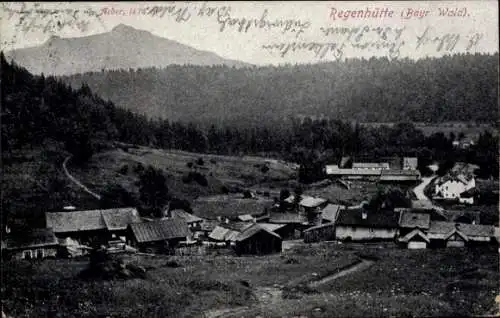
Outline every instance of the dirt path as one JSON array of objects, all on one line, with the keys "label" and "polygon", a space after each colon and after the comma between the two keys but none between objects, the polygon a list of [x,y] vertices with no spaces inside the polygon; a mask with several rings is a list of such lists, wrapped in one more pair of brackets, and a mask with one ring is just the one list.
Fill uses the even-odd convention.
[{"label": "dirt path", "polygon": [[413,189],[413,191],[418,200],[422,200],[429,201],[431,200],[425,195],[424,191],[425,189],[430,183],[434,178],[434,176],[430,176],[432,177],[426,177],[422,178],[422,183],[421,183]]},{"label": "dirt path", "polygon": [[362,261],[356,264],[349,266],[335,274],[327,276],[317,281],[312,282],[308,285],[310,288],[314,288],[330,282],[334,280],[352,273],[358,271],[366,270],[368,268],[375,262],[371,260],[369,260],[363,259]]},{"label": "dirt path", "polygon": [[65,158],[65,159],[62,166],[65,173],[68,178],[69,179],[83,190],[94,197],[99,200],[101,199],[101,196],[100,195],[93,192],[84,185],[79,181],[71,175],[67,169],[67,163],[71,158],[73,156],[69,156]]}]

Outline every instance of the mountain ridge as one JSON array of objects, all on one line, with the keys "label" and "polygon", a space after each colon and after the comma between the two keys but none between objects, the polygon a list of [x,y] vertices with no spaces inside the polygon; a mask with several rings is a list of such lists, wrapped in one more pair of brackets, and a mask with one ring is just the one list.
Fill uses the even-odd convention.
[{"label": "mountain ridge", "polygon": [[156,67],[165,67],[171,65],[198,65],[202,66],[219,65],[226,65],[232,67],[247,67],[253,65],[241,61],[224,58],[213,52],[197,49],[182,43],[155,35],[148,31],[139,29],[123,24],[119,24],[107,32],[81,37],[64,38],[54,35],[40,45],[32,47],[11,50],[4,52],[7,59],[12,60],[25,67],[34,74],[57,75],[66,75],[105,70]]}]

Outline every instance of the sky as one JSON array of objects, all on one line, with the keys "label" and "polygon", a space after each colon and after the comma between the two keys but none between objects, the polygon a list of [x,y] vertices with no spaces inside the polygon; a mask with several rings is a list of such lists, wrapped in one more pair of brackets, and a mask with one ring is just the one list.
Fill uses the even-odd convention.
[{"label": "sky", "polygon": [[125,24],[199,49],[213,52],[223,57],[255,64],[309,63],[355,57],[385,56],[390,59],[407,57],[412,58],[458,53],[498,52],[499,43],[498,28],[498,1],[438,1],[342,2],[338,1],[296,2],[214,2],[138,2],[8,3],[1,3],[0,37],[2,50],[8,50],[41,45],[52,36],[67,37],[80,37],[109,31],[119,24]]}]

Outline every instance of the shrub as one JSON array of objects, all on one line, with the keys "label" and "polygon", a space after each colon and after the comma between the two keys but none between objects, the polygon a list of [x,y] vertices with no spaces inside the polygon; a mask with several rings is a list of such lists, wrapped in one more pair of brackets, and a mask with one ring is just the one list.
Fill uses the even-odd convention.
[{"label": "shrub", "polygon": [[137,174],[141,174],[145,169],[143,165],[140,163],[138,163],[134,168],[134,172]]},{"label": "shrub", "polygon": [[260,170],[262,173],[266,173],[270,170],[268,166],[264,165],[260,168]]},{"label": "shrub", "polygon": [[193,167],[193,163],[191,162],[189,162],[185,165],[189,168],[192,168]]},{"label": "shrub", "polygon": [[201,157],[197,159],[196,164],[200,166],[203,166],[204,165],[204,161]]},{"label": "shrub", "polygon": [[211,158],[210,161],[210,163],[215,164],[216,164],[216,160],[213,158]]}]

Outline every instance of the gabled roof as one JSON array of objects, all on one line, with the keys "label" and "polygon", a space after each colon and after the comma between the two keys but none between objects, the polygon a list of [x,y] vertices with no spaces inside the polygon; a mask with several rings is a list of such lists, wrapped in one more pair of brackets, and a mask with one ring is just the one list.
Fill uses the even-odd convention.
[{"label": "gabled roof", "polygon": [[329,204],[321,211],[322,215],[322,219],[327,220],[330,222],[334,222],[336,221],[338,216],[341,209],[343,209],[343,206],[334,204]]},{"label": "gabled roof", "polygon": [[259,225],[269,231],[271,231],[273,232],[282,228],[287,225],[285,224],[281,224],[263,223],[258,223]]},{"label": "gabled roof", "polygon": [[352,166],[354,170],[355,169],[389,169],[389,163],[386,162],[382,163],[362,162],[354,162]]},{"label": "gabled roof", "polygon": [[463,232],[455,228],[448,233],[444,235],[444,239],[447,240],[455,234],[461,237],[464,241],[468,241],[469,239]]},{"label": "gabled roof", "polygon": [[430,226],[430,214],[426,213],[415,213],[407,211],[404,211],[400,213],[399,226],[405,228],[413,228],[428,229]]},{"label": "gabled roof", "polygon": [[413,240],[415,237],[419,237],[426,241],[428,243],[430,243],[430,241],[426,234],[421,231],[419,228],[415,229],[399,239],[400,242],[404,242],[406,243]]},{"label": "gabled roof", "polygon": [[220,241],[234,241],[235,239],[240,233],[239,231],[233,230],[226,228],[223,227],[219,225],[215,227],[215,229],[209,234],[209,238],[213,240]]},{"label": "gabled roof", "polygon": [[162,220],[149,222],[129,224],[130,228],[135,238],[139,243],[160,241],[178,238],[185,238],[189,235],[189,231],[187,223],[182,219],[164,219]]},{"label": "gabled roof", "polygon": [[302,206],[306,207],[311,208],[317,207],[327,202],[327,200],[322,198],[306,197],[300,201],[299,205]]},{"label": "gabled roof", "polygon": [[37,229],[31,229],[30,231],[17,234],[11,233],[7,235],[3,248],[5,248],[8,250],[13,250],[27,248],[31,248],[58,245],[58,241],[52,229],[48,228],[41,228]]},{"label": "gabled roof", "polygon": [[274,213],[273,215],[272,213],[270,218],[269,223],[282,224],[301,224],[307,222],[306,218],[303,216],[297,214],[289,213]]},{"label": "gabled roof", "polygon": [[117,209],[91,210],[64,212],[48,212],[45,214],[46,222],[46,227],[53,229],[54,233],[59,233],[85,231],[106,229],[111,230],[118,230],[125,229],[131,223],[142,222],[135,208],[119,208]]},{"label": "gabled roof", "polygon": [[281,239],[281,237],[277,234],[271,231],[270,231],[263,227],[258,224],[254,224],[254,225],[246,229],[238,235],[235,239],[235,241],[241,242],[257,234],[258,233],[263,231],[277,238]]},{"label": "gabled roof", "polygon": [[240,215],[239,214],[238,219],[244,222],[254,221],[254,217],[252,215],[248,214],[243,214],[245,215]]},{"label": "gabled roof", "polygon": [[376,212],[367,212],[367,216],[365,220],[362,217],[363,208],[359,208],[357,209],[350,209],[342,210],[339,215],[336,224],[338,225],[359,227],[372,228],[398,228],[398,218],[397,214],[392,211],[385,210],[381,210]]},{"label": "gabled roof", "polygon": [[204,220],[204,219],[201,218],[187,212],[183,210],[178,209],[170,211],[172,218],[181,218],[185,220],[188,224],[191,223],[200,222]]},{"label": "gabled roof", "polygon": [[428,231],[429,238],[434,239],[445,239],[449,237],[456,230],[468,238],[474,240],[474,238],[492,238],[495,234],[495,230],[494,226],[487,225],[471,224],[459,223],[436,221],[431,221],[430,227]]},{"label": "gabled roof", "polygon": [[123,230],[127,228],[128,224],[141,222],[140,216],[135,208],[124,208],[122,209],[114,209],[102,210],[101,214],[108,230]]}]

